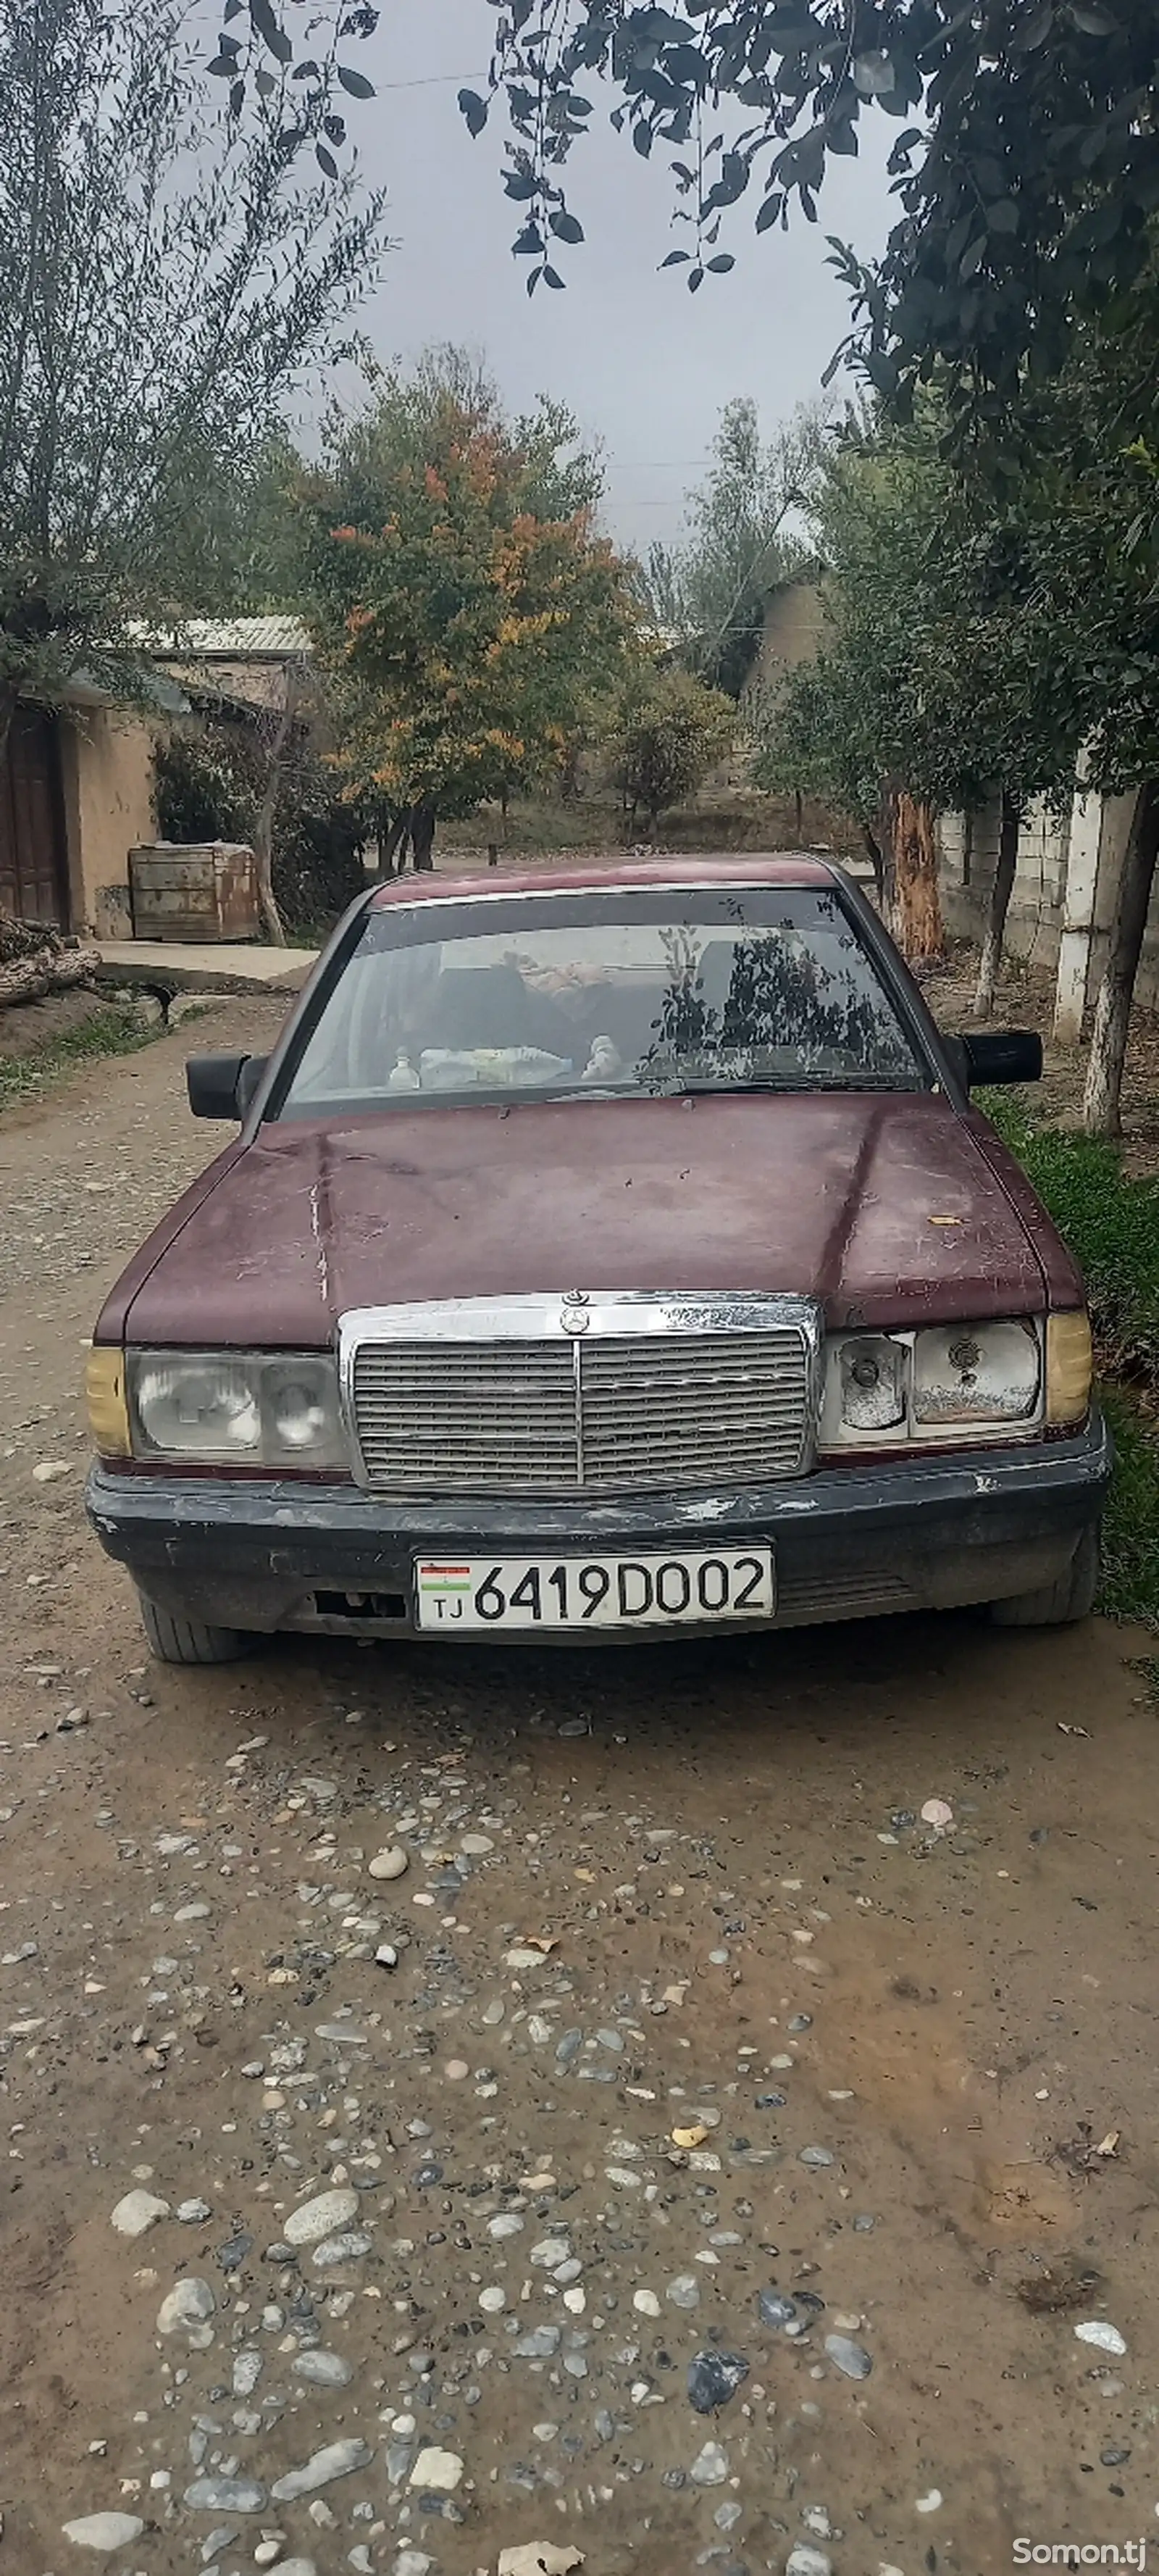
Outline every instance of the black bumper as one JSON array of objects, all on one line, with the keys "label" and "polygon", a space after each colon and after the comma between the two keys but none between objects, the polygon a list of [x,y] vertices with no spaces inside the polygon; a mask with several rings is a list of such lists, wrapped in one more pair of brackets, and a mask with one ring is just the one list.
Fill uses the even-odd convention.
[{"label": "black bumper", "polygon": [[1099,1523],[1111,1466],[1110,1439],[1098,1414],[1075,1438],[880,1465],[821,1470],[797,1482],[737,1489],[712,1495],[546,1503],[493,1499],[394,1502],[342,1486],[92,1470],[87,1493],[88,1516],[101,1543],[160,1609],[215,1625],[267,1632],[282,1629],[389,1635],[413,1635],[412,1559],[419,1552],[515,1557],[546,1553],[599,1554],[769,1540],[777,1558],[777,1608],[775,1626],[997,1600],[1054,1583],[1067,1572],[1083,1535]]}]

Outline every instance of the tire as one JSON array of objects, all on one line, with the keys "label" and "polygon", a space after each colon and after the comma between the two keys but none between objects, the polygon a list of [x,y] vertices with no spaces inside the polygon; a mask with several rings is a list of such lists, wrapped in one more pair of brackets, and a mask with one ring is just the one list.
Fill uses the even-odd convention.
[{"label": "tire", "polygon": [[254,1650],[255,1641],[249,1633],[231,1628],[208,1625],[194,1620],[177,1618],[157,1606],[144,1595],[139,1595],[139,1604],[147,1641],[154,1657],[167,1664],[182,1666],[210,1666],[238,1660]]},{"label": "tire", "polygon": [[1098,1532],[1093,1530],[1084,1533],[1068,1571],[1054,1584],[994,1602],[990,1606],[991,1621],[1002,1626],[1048,1626],[1078,1623],[1088,1617],[1094,1608],[1099,1583],[1100,1551]]}]

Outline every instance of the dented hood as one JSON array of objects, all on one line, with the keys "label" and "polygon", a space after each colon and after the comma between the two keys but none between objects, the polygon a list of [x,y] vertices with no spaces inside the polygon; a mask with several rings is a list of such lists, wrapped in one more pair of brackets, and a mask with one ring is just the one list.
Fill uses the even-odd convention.
[{"label": "dented hood", "polygon": [[829,1325],[899,1325],[1034,1310],[1079,1291],[1064,1253],[1037,1202],[985,1123],[934,1094],[814,1094],[426,1109],[336,1124],[276,1122],[225,1154],[143,1248],[100,1326],[139,1344],[311,1346],[326,1344],[343,1310],[379,1303],[582,1289],[794,1291],[821,1298]]}]

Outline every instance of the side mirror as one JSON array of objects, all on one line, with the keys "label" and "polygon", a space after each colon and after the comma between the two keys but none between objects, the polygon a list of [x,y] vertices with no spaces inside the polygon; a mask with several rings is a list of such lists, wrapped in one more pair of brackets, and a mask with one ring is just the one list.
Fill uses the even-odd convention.
[{"label": "side mirror", "polygon": [[1026,1083],[1041,1080],[1043,1069],[1043,1041],[1035,1031],[968,1033],[959,1040],[968,1088]]},{"label": "side mirror", "polygon": [[194,1057],[187,1060],[186,1075],[190,1108],[195,1117],[224,1121],[240,1122],[246,1115],[266,1070],[268,1057],[223,1054]]}]

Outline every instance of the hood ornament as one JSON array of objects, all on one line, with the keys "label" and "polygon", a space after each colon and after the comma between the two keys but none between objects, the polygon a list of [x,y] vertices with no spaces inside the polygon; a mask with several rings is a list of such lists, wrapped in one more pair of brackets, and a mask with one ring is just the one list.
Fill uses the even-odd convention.
[{"label": "hood ornament", "polygon": [[560,1322],[562,1330],[570,1336],[580,1336],[589,1329],[591,1319],[589,1310],[590,1300],[588,1292],[573,1290],[564,1293]]}]

